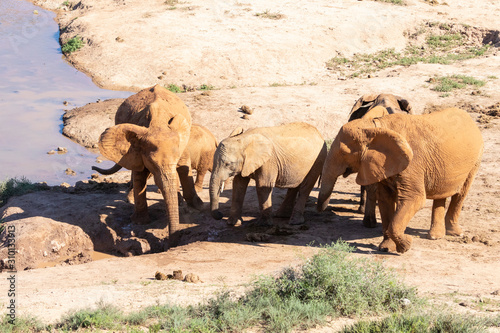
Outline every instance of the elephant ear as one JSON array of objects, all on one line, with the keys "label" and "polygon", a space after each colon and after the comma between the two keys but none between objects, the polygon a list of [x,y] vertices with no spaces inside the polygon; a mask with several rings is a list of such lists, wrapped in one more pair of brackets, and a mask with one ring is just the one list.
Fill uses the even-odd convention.
[{"label": "elephant ear", "polygon": [[229,137],[233,137],[241,134],[245,131],[244,130],[242,127],[237,127],[239,128],[234,129],[229,136]]},{"label": "elephant ear", "polygon": [[273,146],[270,140],[265,137],[261,135],[256,135],[252,140],[247,146],[244,151],[244,160],[241,175],[243,177],[247,177],[253,173],[271,158],[273,149]]},{"label": "elephant ear", "polygon": [[177,132],[179,136],[179,147],[182,152],[186,147],[188,143],[190,135],[191,129],[190,123],[188,121],[183,115],[178,114],[173,117],[169,122],[169,128],[172,130]]},{"label": "elephant ear", "polygon": [[349,114],[348,122],[353,120],[362,118],[373,104],[376,99],[379,96],[376,94],[367,94],[365,95],[364,95],[356,101]]},{"label": "elephant ear", "polygon": [[363,117],[363,118],[368,119],[370,119],[382,117],[389,114],[389,113],[385,107],[379,105],[369,110]]},{"label": "elephant ear", "polygon": [[395,175],[401,172],[407,168],[413,157],[413,152],[407,141],[398,133],[389,129],[383,128],[371,128],[364,130],[368,138],[372,138],[365,150],[362,154],[360,166],[356,180],[359,185],[368,185],[376,183]]},{"label": "elephant ear", "polygon": [[408,100],[401,98],[403,97],[396,96],[397,101],[401,110],[409,114],[413,114],[412,107]]},{"label": "elephant ear", "polygon": [[123,167],[133,171],[142,171],[144,168],[141,152],[141,146],[140,139],[147,133],[148,129],[144,127],[132,124],[120,124],[107,129],[102,133],[98,144],[101,154],[110,160],[113,161]]}]

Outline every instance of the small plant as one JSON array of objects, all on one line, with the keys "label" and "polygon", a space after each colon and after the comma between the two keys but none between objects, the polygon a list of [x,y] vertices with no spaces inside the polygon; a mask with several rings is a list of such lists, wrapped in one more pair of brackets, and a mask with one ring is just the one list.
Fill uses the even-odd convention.
[{"label": "small plant", "polygon": [[116,307],[109,305],[99,304],[98,308],[93,310],[89,309],[80,310],[72,313],[63,318],[62,323],[57,326],[64,330],[77,330],[82,328],[101,329],[114,329],[118,328],[123,315]]},{"label": "small plant", "polygon": [[165,86],[166,89],[174,93],[180,93],[184,91],[180,88],[180,87],[175,84],[170,84],[167,86]]},{"label": "small plant", "polygon": [[199,89],[200,90],[205,91],[210,90],[214,90],[215,88],[214,86],[206,84],[202,84]]},{"label": "small plant", "polygon": [[395,5],[406,5],[403,0],[374,0],[377,1],[391,3]]},{"label": "small plant", "polygon": [[280,13],[273,13],[268,9],[263,12],[257,13],[254,15],[258,17],[270,19],[277,20],[281,19],[285,17],[286,16]]},{"label": "small plant", "polygon": [[479,80],[469,76],[461,75],[454,75],[450,76],[437,77],[430,80],[436,83],[432,90],[446,93],[456,89],[462,89],[469,85],[477,87],[483,87],[486,83],[485,81]]},{"label": "small plant", "polygon": [[82,48],[85,43],[82,38],[77,35],[77,36],[74,37],[70,39],[65,43],[62,45],[61,50],[63,54],[70,54]]}]

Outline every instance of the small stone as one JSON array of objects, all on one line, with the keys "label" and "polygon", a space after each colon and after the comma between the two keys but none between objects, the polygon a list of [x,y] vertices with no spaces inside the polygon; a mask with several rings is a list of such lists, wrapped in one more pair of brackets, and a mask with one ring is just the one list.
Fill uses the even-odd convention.
[{"label": "small stone", "polygon": [[99,174],[95,173],[94,172],[91,176],[91,179],[97,179],[101,176]]},{"label": "small stone", "polygon": [[46,153],[50,155],[56,154],[56,151],[55,150],[51,150]]},{"label": "small stone", "polygon": [[66,175],[72,176],[76,176],[76,172],[73,170],[69,168],[68,167],[65,171]]},{"label": "small stone", "polygon": [[161,75],[157,77],[160,81],[161,80],[163,79],[163,75]]},{"label": "small stone", "polygon": [[200,94],[203,96],[211,96],[212,92],[211,94],[211,91],[205,91]]},{"label": "small stone", "polygon": [[96,159],[96,163],[101,163],[104,161],[102,159],[98,158]]},{"label": "small stone", "polygon": [[173,279],[182,281],[183,279],[182,270],[177,270],[173,271]]},{"label": "small stone", "polygon": [[63,101],[63,105],[67,106],[69,103],[67,101]]},{"label": "small stone", "polygon": [[249,115],[253,114],[253,109],[252,109],[249,107],[245,105],[244,105],[240,107],[241,112],[242,112]]},{"label": "small stone", "polygon": [[411,305],[411,301],[409,299],[403,298],[405,299],[401,299],[401,304],[403,308],[409,307]]},{"label": "small stone", "polygon": [[183,281],[185,282],[196,283],[202,283],[204,282],[200,280],[199,276],[192,273],[188,273],[185,277]]},{"label": "small stone", "polygon": [[252,118],[248,115],[246,114],[242,116],[242,119],[248,120]]},{"label": "small stone", "polygon": [[124,40],[120,37],[119,36],[115,38],[116,41],[122,43],[120,42],[124,42]]},{"label": "small stone", "polygon": [[65,182],[62,182],[60,186],[64,188],[68,188],[72,186],[71,185]]},{"label": "small stone", "polygon": [[34,15],[38,15],[39,14],[38,10],[34,10],[33,13]]},{"label": "small stone", "polygon": [[494,291],[490,294],[493,295],[500,295],[500,289]]},{"label": "small stone", "polygon": [[68,152],[67,148],[63,147],[58,147],[56,150],[58,154],[64,154]]}]

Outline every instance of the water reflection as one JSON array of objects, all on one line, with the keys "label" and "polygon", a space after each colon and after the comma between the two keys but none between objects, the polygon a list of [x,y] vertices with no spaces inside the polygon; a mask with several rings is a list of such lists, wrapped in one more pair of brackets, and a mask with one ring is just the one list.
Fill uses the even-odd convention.
[{"label": "water reflection", "polygon": [[[68,182],[72,184],[79,180],[89,177],[91,173],[90,166],[95,164],[96,155],[63,136],[61,132],[63,109],[68,109],[101,99],[127,97],[132,93],[104,90],[96,87],[87,76],[73,68],[63,60],[58,41],[59,36],[58,27],[54,20],[55,14],[41,9],[26,1],[14,0],[0,0],[0,182],[7,178],[24,176],[33,181],[46,181],[52,185]],[[47,152],[60,146],[66,147],[69,153],[62,155],[48,155]],[[77,176],[69,176],[64,173],[68,167],[77,172]],[[69,102],[67,106],[62,105],[64,101]]]}]

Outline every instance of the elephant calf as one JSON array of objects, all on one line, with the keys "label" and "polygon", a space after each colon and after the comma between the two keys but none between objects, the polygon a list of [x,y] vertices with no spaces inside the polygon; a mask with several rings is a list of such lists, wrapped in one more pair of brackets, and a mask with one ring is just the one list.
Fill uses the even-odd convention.
[{"label": "elephant calf", "polygon": [[319,176],[327,154],[327,149],[323,138],[316,128],[303,122],[297,122],[274,127],[267,127],[252,129],[245,132],[237,130],[219,144],[214,157],[214,162],[210,182],[210,199],[212,216],[216,219],[222,219],[222,214],[219,210],[219,198],[222,185],[229,177],[234,176],[232,202],[228,224],[234,225],[241,220],[242,207],[247,187],[250,179],[255,179],[261,217],[259,222],[264,225],[272,225],[272,210],[271,196],[273,187],[288,188],[287,193],[283,202],[276,214],[277,217],[290,217],[289,224],[300,224],[304,222],[303,213],[308,196]]},{"label": "elephant calf", "polygon": [[[357,100],[351,110],[348,121],[364,118],[365,119],[371,119],[384,116],[389,114],[400,113],[413,114],[412,107],[409,102],[401,97],[386,93],[382,94],[370,94],[364,95]],[[376,193],[377,185],[375,184],[365,186],[361,186],[359,212],[364,213],[363,224],[366,227],[372,228],[376,227],[377,222],[376,217]]]},{"label": "elephant calf", "polygon": [[[479,166],[483,150],[483,142],[481,134],[475,123],[465,111],[455,108],[451,108],[425,115],[415,115],[395,114],[373,119],[360,119],[349,122],[342,127],[332,145],[323,169],[321,190],[318,199],[318,210],[325,210],[336,180],[341,175],[357,174],[356,182],[361,185],[376,184],[384,238],[378,249],[385,251],[397,251],[403,253],[411,248],[412,237],[403,233],[410,220],[423,205],[426,198],[433,199],[432,217],[429,235],[431,239],[442,238],[445,234],[458,236],[463,235],[458,220],[462,206]],[[452,197],[449,207],[445,215],[445,205],[447,197]]]}]

